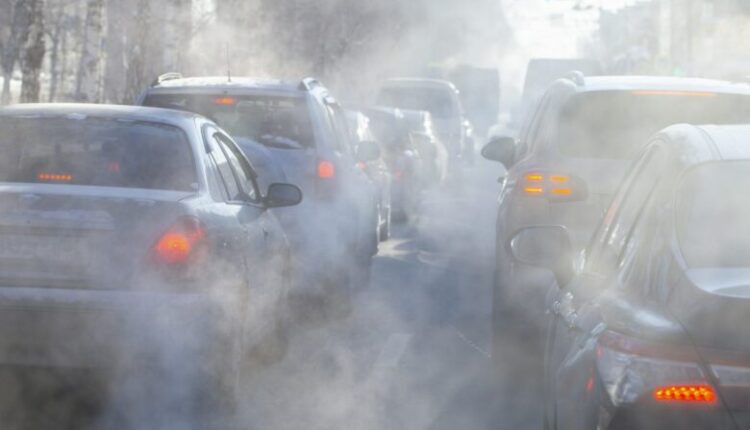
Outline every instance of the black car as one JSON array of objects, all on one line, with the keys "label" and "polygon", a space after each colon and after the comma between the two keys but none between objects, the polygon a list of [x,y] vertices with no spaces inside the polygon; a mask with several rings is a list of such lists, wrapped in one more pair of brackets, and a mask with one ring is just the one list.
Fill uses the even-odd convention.
[{"label": "black car", "polygon": [[0,109],[0,241],[0,365],[113,369],[128,374],[127,369],[155,368],[158,372],[189,368],[197,392],[215,399],[234,394],[248,358],[279,359],[284,350],[290,316],[287,305],[289,244],[270,208],[298,204],[303,196],[295,185],[272,184],[264,195],[257,187],[255,171],[232,140],[213,122],[194,114],[153,108],[95,105],[52,105],[22,105]]},{"label": "black car", "polygon": [[549,327],[546,340],[545,369],[546,429],[650,429],[681,428],[702,429],[749,428],[750,416],[750,339],[745,332],[750,306],[750,208],[744,186],[750,181],[750,126],[696,126],[681,125],[669,127],[653,138],[631,169],[581,258],[574,258],[566,228],[556,226],[527,227],[517,232],[508,245],[517,261],[550,268],[561,288],[550,291],[548,303]]}]

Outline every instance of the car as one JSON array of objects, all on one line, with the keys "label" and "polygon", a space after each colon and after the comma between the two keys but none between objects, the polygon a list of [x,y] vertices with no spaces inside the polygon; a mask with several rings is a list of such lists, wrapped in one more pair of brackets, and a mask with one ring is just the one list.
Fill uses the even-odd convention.
[{"label": "car", "polygon": [[547,302],[549,327],[547,331],[545,361],[545,429],[579,429],[748,428],[750,424],[750,345],[744,329],[750,305],[748,270],[750,266],[750,208],[742,185],[750,181],[750,125],[710,126],[675,125],[658,133],[633,165],[583,254],[577,256],[565,227],[557,225],[527,227],[518,231],[507,245],[517,260],[544,268],[552,272],[559,286],[551,289]]},{"label": "car", "polygon": [[352,152],[346,117],[339,103],[319,81],[309,78],[298,81],[263,80],[244,77],[184,77],[178,74],[165,74],[144,91],[136,104],[190,111],[209,117],[229,132],[252,161],[260,154],[280,165],[289,181],[302,189],[306,197],[302,204],[286,212],[282,218],[294,250],[297,281],[292,294],[303,312],[305,308],[321,308],[347,314],[351,306],[353,292],[364,282],[374,255],[378,247],[378,239],[371,227],[376,213],[374,188],[366,174],[355,165],[359,161],[369,161],[379,156],[379,148],[373,144],[360,144],[358,155]]},{"label": "car", "polygon": [[442,184],[445,180],[447,176],[448,160],[448,151],[443,142],[438,139],[434,130],[434,125],[431,114],[426,111],[405,110],[401,109],[410,131],[410,137],[423,162],[423,183],[426,188],[436,187]]},{"label": "car", "polygon": [[[382,156],[367,162],[361,161],[357,165],[368,175],[376,189],[377,218],[375,224],[378,237],[381,242],[389,239],[391,230],[391,184],[392,180],[390,171]],[[370,127],[370,119],[360,111],[348,109],[346,113],[349,124],[349,129],[351,134],[352,150],[356,153],[360,144],[375,145],[382,151]]]},{"label": "car", "polygon": [[527,115],[531,112],[533,108],[544,95],[548,87],[557,80],[565,76],[572,71],[578,71],[588,76],[602,75],[602,66],[598,61],[590,58],[532,58],[528,62],[524,79],[524,84],[521,99],[519,115],[515,118],[515,124],[522,123]]},{"label": "car", "polygon": [[[540,225],[562,225],[567,228],[576,250],[584,247],[633,158],[650,135],[669,125],[677,123],[705,123],[728,124],[750,122],[750,86],[720,81],[687,78],[610,76],[586,77],[580,73],[573,73],[551,85],[518,138],[496,137],[483,148],[485,158],[501,162],[507,170],[499,196],[496,229],[496,260],[493,308],[493,328],[495,344],[501,346],[505,336],[539,339],[539,349],[544,328],[541,324],[545,290],[536,288],[538,272],[514,261],[504,245],[512,233],[525,226]],[[502,357],[502,351],[495,348],[496,357]]]},{"label": "car", "polygon": [[84,104],[25,104],[0,109],[0,202],[0,317],[4,328],[0,333],[0,363],[7,366],[99,369],[127,374],[129,369],[154,369],[159,376],[174,370],[174,356],[182,357],[179,368],[189,368],[198,398],[220,400],[216,406],[233,404],[250,358],[266,362],[283,358],[291,316],[288,301],[290,254],[288,239],[270,208],[299,204],[303,194],[292,184],[274,184],[261,194],[255,172],[232,139],[214,123],[198,115],[154,108]]},{"label": "car", "polygon": [[421,200],[421,196],[424,185],[423,162],[409,132],[409,126],[401,110],[387,107],[374,107],[364,110],[370,121],[370,127],[376,139],[382,146],[382,156],[391,173],[391,195],[392,217],[394,221],[406,222],[414,219],[418,213]]},{"label": "car", "polygon": [[473,162],[474,149],[473,130],[471,124],[466,117],[456,88],[450,81],[422,78],[393,78],[387,80],[380,85],[376,98],[376,104],[380,106],[411,110],[425,110],[431,113],[437,137],[448,147],[451,171],[463,162]]}]

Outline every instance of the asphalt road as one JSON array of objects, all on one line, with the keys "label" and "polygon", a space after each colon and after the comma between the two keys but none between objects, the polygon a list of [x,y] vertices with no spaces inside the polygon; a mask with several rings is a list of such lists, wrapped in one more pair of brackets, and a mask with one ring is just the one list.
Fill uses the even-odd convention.
[{"label": "asphalt road", "polygon": [[435,190],[426,195],[421,216],[414,226],[399,226],[390,241],[383,243],[375,260],[370,287],[358,296],[354,311],[349,318],[305,330],[295,337],[288,357],[280,364],[258,376],[249,391],[243,410],[244,422],[258,428],[293,429],[506,429],[541,428],[539,402],[532,388],[527,388],[525,370],[509,365],[496,367],[490,357],[490,325],[492,266],[498,171],[485,162],[464,174],[461,187]]},{"label": "asphalt road", "polygon": [[[426,194],[422,206],[422,215],[413,225],[396,227],[392,239],[383,243],[375,260],[370,285],[358,294],[352,314],[347,318],[306,326],[295,331],[286,359],[253,375],[240,404],[240,427],[263,429],[436,429],[541,429],[539,397],[529,385],[529,371],[510,363],[497,367],[490,358],[490,324],[492,267],[498,167],[482,161],[463,175],[458,186],[446,186]],[[107,408],[89,374],[50,378],[37,377],[35,373],[0,372],[0,420],[4,428],[119,428],[131,418],[101,417],[101,407]],[[190,424],[164,417],[157,408],[135,427],[140,428],[190,428]]]}]

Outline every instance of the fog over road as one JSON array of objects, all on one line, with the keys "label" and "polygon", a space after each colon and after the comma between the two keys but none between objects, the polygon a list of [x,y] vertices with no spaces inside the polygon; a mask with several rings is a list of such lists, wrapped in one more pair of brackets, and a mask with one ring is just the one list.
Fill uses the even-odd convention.
[{"label": "fog over road", "polygon": [[433,191],[425,198],[424,215],[413,228],[399,227],[389,242],[383,243],[374,264],[371,286],[360,295],[350,318],[307,330],[295,337],[288,356],[282,363],[258,376],[248,392],[243,421],[259,428],[297,429],[459,429],[501,429],[536,428],[540,414],[533,405],[519,400],[524,393],[522,380],[498,384],[504,373],[494,368],[490,359],[490,326],[493,244],[498,168],[481,162],[463,178],[464,186]]},{"label": "fog over road", "polygon": [[[460,179],[461,187],[451,186],[428,193],[423,204],[423,214],[414,226],[397,226],[390,241],[383,243],[374,262],[371,286],[359,294],[350,317],[297,330],[284,361],[253,374],[241,406],[241,428],[278,429],[500,429],[539,428],[539,402],[530,399],[523,374],[509,366],[498,370],[491,361],[490,319],[494,228],[499,168],[481,160]],[[38,376],[33,372],[0,374],[3,396],[15,400],[4,404],[5,422],[21,422],[20,428],[50,428],[50,423],[68,423],[70,428],[129,428],[127,422],[139,428],[192,428],[190,423],[164,416],[157,407],[155,423],[141,417],[134,419],[132,403],[102,418],[101,409],[116,410],[90,380],[90,375]],[[20,409],[17,398],[26,400],[25,407]],[[520,376],[509,381],[508,375]],[[33,393],[27,391],[32,381]]]}]

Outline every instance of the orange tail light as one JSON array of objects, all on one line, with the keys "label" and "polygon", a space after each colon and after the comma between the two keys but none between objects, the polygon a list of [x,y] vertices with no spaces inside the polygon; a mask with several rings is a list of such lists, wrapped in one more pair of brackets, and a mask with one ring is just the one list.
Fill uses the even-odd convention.
[{"label": "orange tail light", "polygon": [[548,174],[532,171],[523,175],[524,185],[522,189],[524,194],[531,196],[540,196],[565,197],[572,196],[574,191],[570,186],[566,186],[570,181],[570,176],[559,174]]},{"label": "orange tail light", "polygon": [[658,387],[653,392],[653,396],[655,400],[665,402],[682,402],[705,403],[713,403],[716,399],[716,394],[712,386],[708,385],[675,385],[677,386]]}]

